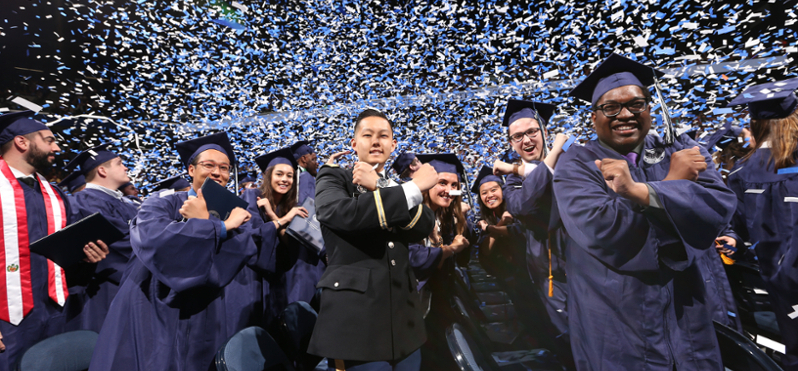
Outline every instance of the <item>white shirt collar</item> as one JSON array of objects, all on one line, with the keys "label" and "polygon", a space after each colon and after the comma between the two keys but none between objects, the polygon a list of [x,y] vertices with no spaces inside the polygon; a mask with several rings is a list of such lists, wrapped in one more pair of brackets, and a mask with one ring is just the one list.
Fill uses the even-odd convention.
[{"label": "white shirt collar", "polygon": [[13,174],[15,178],[30,178],[35,179],[34,174],[26,175],[20,171],[9,165],[9,167]]},{"label": "white shirt collar", "polygon": [[770,146],[769,141],[763,141],[760,147],[761,148],[770,148]]},{"label": "white shirt collar", "polygon": [[124,197],[123,196],[122,192],[117,190],[113,190],[103,186],[92,183],[87,183],[85,187],[87,189],[94,189],[99,190],[116,198],[120,200]]}]

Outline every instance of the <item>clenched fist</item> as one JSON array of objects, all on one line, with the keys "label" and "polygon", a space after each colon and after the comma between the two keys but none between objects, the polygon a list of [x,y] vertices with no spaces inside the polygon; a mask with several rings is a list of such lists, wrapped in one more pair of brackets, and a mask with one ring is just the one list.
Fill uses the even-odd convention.
[{"label": "clenched fist", "polygon": [[369,191],[374,191],[377,187],[377,181],[379,177],[374,168],[373,165],[363,162],[359,162],[354,165],[353,172],[353,184],[359,185],[368,190]]},{"label": "clenched fist", "polygon": [[668,174],[664,180],[686,180],[695,181],[698,179],[699,173],[707,169],[707,165],[704,157],[697,146],[692,148],[682,150],[672,153],[670,166]]},{"label": "clenched fist", "polygon": [[648,187],[643,183],[636,182],[631,176],[627,161],[607,158],[602,160],[595,160],[595,164],[601,172],[604,179],[609,188],[620,196],[631,200],[645,206],[649,206],[649,198]]}]

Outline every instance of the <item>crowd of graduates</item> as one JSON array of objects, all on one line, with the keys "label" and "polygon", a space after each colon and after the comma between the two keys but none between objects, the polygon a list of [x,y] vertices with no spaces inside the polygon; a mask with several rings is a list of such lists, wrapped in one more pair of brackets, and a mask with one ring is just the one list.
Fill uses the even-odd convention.
[{"label": "crowd of graduates", "polygon": [[[99,334],[89,370],[213,370],[216,352],[237,332],[255,325],[275,334],[291,303],[307,303],[318,316],[305,352],[335,370],[457,370],[445,334],[455,317],[451,314],[452,276],[474,256],[491,275],[501,278],[526,327],[546,336],[541,341],[567,370],[724,370],[713,321],[743,332],[723,265],[746,259],[758,264],[785,347],[780,361],[785,370],[798,370],[798,170],[796,152],[798,144],[798,78],[751,86],[730,104],[748,107],[749,128],[724,126],[702,146],[692,137],[666,129],[661,137],[651,130],[654,99],[649,88],[662,73],[614,53],[569,93],[592,104],[591,120],[598,139],[582,143],[559,133],[547,144],[547,123],[558,107],[542,102],[509,99],[503,116],[507,145],[520,157],[516,162],[497,161],[470,177],[456,154],[400,153],[388,167],[397,145],[390,114],[367,108],[353,120],[351,151],[335,153],[320,167],[312,143],[302,141],[255,158],[263,180],[241,176],[238,183],[242,205],[222,216],[211,209],[205,181],[227,186],[236,175],[237,157],[225,132],[196,138],[174,145],[187,174],[164,180],[142,201],[121,158],[106,144],[83,151],[66,166],[72,174],[55,187],[42,176],[60,149],[51,131],[28,111],[0,115],[0,200],[3,229],[0,280],[0,370],[14,370],[24,353],[39,341],[68,331],[89,330]],[[63,267],[30,250],[30,244],[98,212],[125,236],[110,244],[98,239],[84,244],[84,261]],[[323,247],[295,238],[288,229],[297,218],[318,221]],[[338,159],[351,152],[359,159],[351,168],[337,166]],[[472,192],[476,201],[472,206],[463,192]],[[294,367],[307,367],[298,355]]]}]

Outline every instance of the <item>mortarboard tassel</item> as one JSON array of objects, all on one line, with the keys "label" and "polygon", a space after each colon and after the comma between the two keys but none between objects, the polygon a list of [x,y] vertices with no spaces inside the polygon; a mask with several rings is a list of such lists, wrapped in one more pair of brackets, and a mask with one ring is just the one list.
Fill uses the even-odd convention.
[{"label": "mortarboard tassel", "polygon": [[548,287],[548,295],[549,297],[553,297],[553,277],[552,273],[551,252],[551,236],[549,236],[548,247],[549,272],[548,279],[549,280]]},{"label": "mortarboard tassel", "polygon": [[724,264],[727,265],[732,265],[734,264],[734,260],[726,256],[725,254],[721,253],[720,254],[721,258]]},{"label": "mortarboard tassel", "polygon": [[662,117],[664,122],[664,142],[669,146],[673,144],[675,140],[675,130],[672,123],[667,106],[663,98],[657,77],[655,72],[654,74],[654,85],[657,95],[657,99],[659,102],[662,113]]}]

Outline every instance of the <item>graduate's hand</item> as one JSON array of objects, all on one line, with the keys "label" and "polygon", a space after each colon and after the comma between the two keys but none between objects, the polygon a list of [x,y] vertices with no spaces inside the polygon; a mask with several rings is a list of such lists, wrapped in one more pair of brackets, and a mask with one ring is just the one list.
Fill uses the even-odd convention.
[{"label": "graduate's hand", "polygon": [[377,187],[377,182],[379,177],[372,165],[364,162],[357,162],[353,169],[353,184],[359,185],[368,190],[369,191],[374,191]]},{"label": "graduate's hand", "polygon": [[608,187],[620,196],[638,203],[645,206],[649,206],[649,194],[648,187],[643,183],[635,182],[630,173],[627,161],[624,160],[612,159],[607,158],[602,160],[595,160],[595,164],[602,173]]},{"label": "graduate's hand", "polygon": [[412,176],[412,180],[419,188],[422,192],[426,191],[430,189],[436,185],[438,181],[438,174],[436,170],[430,164],[426,163],[421,165],[418,170],[414,172]]},{"label": "graduate's hand", "polygon": [[505,211],[502,215],[501,219],[497,224],[497,226],[506,226],[510,224],[512,224],[514,218],[513,217],[509,212]]},{"label": "graduate's hand", "polygon": [[206,202],[202,193],[201,189],[197,191],[197,196],[188,196],[188,198],[180,208],[180,213],[184,218],[189,219],[194,218],[205,219],[209,219],[209,211],[208,213]]},{"label": "graduate's hand", "polygon": [[465,202],[461,202],[461,209],[463,213],[466,213],[471,210],[471,208],[469,204]]},{"label": "graduate's hand", "polygon": [[239,227],[243,224],[250,220],[251,216],[250,212],[240,207],[237,207],[232,210],[230,215],[227,220],[224,221],[225,227],[228,231],[235,229]]},{"label": "graduate's hand", "polygon": [[504,162],[500,160],[496,160],[493,165],[493,171],[494,175],[500,176],[505,175],[509,175],[514,173],[514,165]]},{"label": "graduate's hand", "polygon": [[484,220],[479,220],[478,223],[479,228],[483,231],[487,231],[486,230],[489,224]]},{"label": "graduate's hand", "polygon": [[3,342],[3,337],[1,332],[0,335],[0,353],[1,353],[5,352],[6,348],[6,347]]},{"label": "graduate's hand", "polygon": [[697,146],[692,148],[682,150],[672,153],[670,166],[668,174],[664,180],[686,180],[695,181],[698,179],[699,173],[707,169],[707,165],[704,157]]},{"label": "graduate's hand", "polygon": [[734,254],[734,251],[731,250],[724,247],[724,244],[731,246],[736,248],[736,240],[729,236],[721,236],[716,239],[717,243],[716,248],[717,251],[725,255],[729,256]]},{"label": "graduate's hand", "polygon": [[309,212],[303,207],[294,207],[286,216],[288,220],[289,223],[294,217],[299,216],[303,218],[307,218],[309,214]]},{"label": "graduate's hand", "polygon": [[109,252],[108,246],[101,240],[97,240],[96,242],[90,242],[84,246],[83,250],[85,255],[88,256],[83,261],[90,263],[96,263],[102,260],[106,257]]},{"label": "graduate's hand", "polygon": [[340,158],[353,152],[349,151],[351,150],[347,150],[345,151],[337,152],[330,156],[326,163],[328,165],[334,165],[338,160]]},{"label": "graduate's hand", "polygon": [[451,245],[449,246],[453,249],[452,250],[453,253],[457,253],[461,251],[470,245],[469,241],[462,235],[456,235]]},{"label": "graduate's hand", "polygon": [[268,199],[259,197],[257,199],[257,206],[265,211],[268,217],[272,220],[274,220],[278,218],[272,208]]}]

